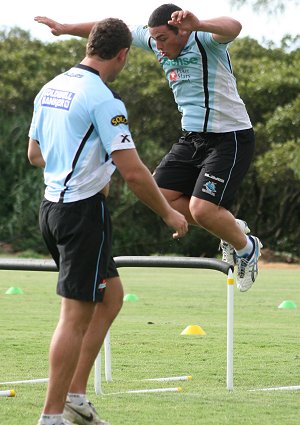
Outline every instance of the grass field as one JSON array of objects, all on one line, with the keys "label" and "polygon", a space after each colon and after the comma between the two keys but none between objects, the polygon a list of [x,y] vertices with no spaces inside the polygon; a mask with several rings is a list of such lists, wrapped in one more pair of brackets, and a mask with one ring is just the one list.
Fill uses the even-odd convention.
[{"label": "grass field", "polygon": [[[263,391],[253,392],[248,390],[270,387],[300,385],[300,347],[299,343],[300,327],[299,312],[300,304],[300,270],[291,268],[273,269],[261,268],[258,280],[250,291],[242,294],[235,287],[234,328],[234,392],[228,392],[226,388],[226,276],[218,271],[189,269],[125,268],[120,270],[125,292],[137,294],[140,300],[133,302],[125,302],[122,310],[111,330],[112,365],[113,383],[103,383],[103,389],[106,394],[134,389],[182,386],[182,392],[139,394],[127,394],[96,396],[94,392],[92,374],[89,383],[89,397],[104,418],[109,419],[112,425],[130,424],[139,425],[236,425],[240,424],[281,425],[300,424],[299,400],[300,391]],[[47,377],[47,359],[49,342],[58,318],[60,299],[55,293],[56,273],[0,271],[0,351],[1,355],[0,382]],[[20,384],[16,385],[0,385],[0,390],[15,388],[16,398],[0,397],[0,425],[36,425],[44,400],[46,384]],[[163,383],[142,381],[143,378],[192,375],[192,381]],[[200,325],[206,332],[205,336],[181,336],[182,329],[191,324]],[[285,300],[293,300],[299,308],[293,309],[278,309],[278,305]],[[20,295],[6,295],[6,290],[11,287],[20,287],[24,292]]]}]

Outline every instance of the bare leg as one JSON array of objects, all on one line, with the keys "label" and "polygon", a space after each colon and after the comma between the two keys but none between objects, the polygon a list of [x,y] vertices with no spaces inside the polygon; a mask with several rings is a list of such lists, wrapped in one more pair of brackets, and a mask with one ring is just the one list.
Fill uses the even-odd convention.
[{"label": "bare leg", "polygon": [[46,398],[43,410],[45,414],[59,414],[63,412],[66,397],[79,357],[83,339],[94,311],[95,303],[83,302],[71,299],[62,298],[60,317],[50,345],[49,364],[49,381]]},{"label": "bare leg", "polygon": [[235,220],[234,216],[227,210],[208,201],[193,197],[189,198],[178,192],[166,189],[160,189],[163,194],[173,208],[184,214],[189,224],[193,224],[202,227],[219,238],[228,242],[237,250],[244,248],[247,242],[246,237]]},{"label": "bare leg", "polygon": [[237,250],[244,248],[247,242],[246,237],[237,223],[233,215],[227,210],[208,201],[193,197],[190,199],[190,211],[196,222],[210,232],[219,238],[228,242]]},{"label": "bare leg", "polygon": [[89,376],[95,360],[103,343],[106,334],[113,321],[121,309],[123,301],[123,290],[120,278],[117,277],[107,279],[107,287],[105,293],[104,299],[102,303],[97,303],[94,312],[92,319],[84,338],[78,364],[69,389],[71,393],[85,394]]},{"label": "bare leg", "polygon": [[182,213],[185,217],[189,224],[194,225],[199,225],[194,219],[191,214],[189,205],[190,201],[190,198],[184,195],[180,192],[177,192],[172,190],[160,188],[161,193],[162,193],[168,202],[173,208]]}]

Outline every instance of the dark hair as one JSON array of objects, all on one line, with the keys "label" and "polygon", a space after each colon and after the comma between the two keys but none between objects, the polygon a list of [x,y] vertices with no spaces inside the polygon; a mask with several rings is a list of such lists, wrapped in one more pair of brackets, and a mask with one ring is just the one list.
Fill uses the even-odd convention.
[{"label": "dark hair", "polygon": [[150,16],[148,21],[148,25],[151,29],[152,28],[164,25],[168,26],[169,28],[170,29],[177,33],[178,32],[178,28],[168,24],[168,21],[171,20],[171,16],[173,12],[177,11],[182,10],[181,8],[173,4],[169,3],[170,4],[164,4],[155,9]]},{"label": "dark hair", "polygon": [[98,22],[94,25],[90,33],[86,49],[87,56],[97,56],[105,60],[109,60],[116,56],[119,51],[123,48],[130,48],[132,41],[132,36],[130,31],[126,24],[122,20],[114,18],[109,18]]}]

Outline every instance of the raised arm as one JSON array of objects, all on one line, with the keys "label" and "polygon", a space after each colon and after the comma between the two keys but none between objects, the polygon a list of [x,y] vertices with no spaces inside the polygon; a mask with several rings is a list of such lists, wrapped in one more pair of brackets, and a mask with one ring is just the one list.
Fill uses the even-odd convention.
[{"label": "raised arm", "polygon": [[172,19],[168,23],[181,29],[187,31],[198,31],[209,32],[213,34],[213,38],[217,41],[221,43],[226,43],[231,41],[235,39],[239,34],[242,28],[240,22],[232,18],[224,16],[207,20],[200,20],[192,13],[188,11],[174,11],[171,17]]},{"label": "raised arm", "polygon": [[64,35],[70,35],[77,36],[85,38],[88,38],[90,32],[92,28],[96,21],[92,22],[81,23],[71,24],[62,24],[44,16],[37,16],[33,19],[37,22],[47,25],[50,29],[53,35],[57,36]]}]

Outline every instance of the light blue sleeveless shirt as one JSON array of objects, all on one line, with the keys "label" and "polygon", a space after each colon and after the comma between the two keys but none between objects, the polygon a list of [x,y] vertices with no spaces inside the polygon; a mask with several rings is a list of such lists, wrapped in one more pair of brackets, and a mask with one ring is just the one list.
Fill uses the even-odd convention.
[{"label": "light blue sleeveless shirt", "polygon": [[164,71],[170,87],[172,89],[175,101],[182,116],[182,129],[187,131],[200,132],[212,132],[219,133],[247,129],[252,127],[245,105],[238,93],[235,78],[233,74],[227,44],[221,44],[215,41],[210,33],[202,32],[192,32],[185,47],[176,59],[169,59],[163,56],[157,48],[155,40],[151,37],[147,26],[132,27],[133,45],[153,52],[156,56]]},{"label": "light blue sleeveless shirt", "polygon": [[35,98],[33,116],[28,136],[39,142],[41,152],[46,163],[44,172],[45,190],[45,198],[53,202],[72,202],[90,197],[99,192],[110,180],[115,168],[111,158],[111,153],[116,150],[131,149],[135,148],[128,126],[127,112],[124,103],[101,81],[98,71],[83,65],[79,65],[56,77],[45,85]]}]

